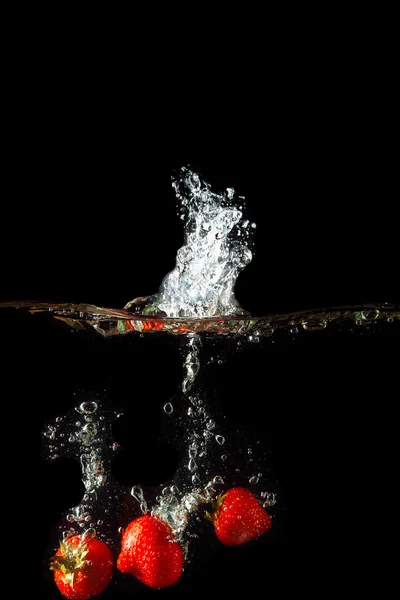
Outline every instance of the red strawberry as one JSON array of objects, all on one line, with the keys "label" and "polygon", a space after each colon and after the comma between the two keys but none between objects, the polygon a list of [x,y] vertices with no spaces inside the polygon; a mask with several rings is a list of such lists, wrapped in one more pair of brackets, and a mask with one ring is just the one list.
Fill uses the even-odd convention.
[{"label": "red strawberry", "polygon": [[271,519],[268,513],[262,508],[254,494],[245,488],[241,487],[230,488],[216,500],[214,513],[210,517],[214,524],[216,534],[219,540],[224,544],[230,546],[236,546],[257,538],[266,532],[271,528]]},{"label": "red strawberry", "polygon": [[134,575],[142,582],[152,588],[162,588],[174,584],[180,577],[183,567],[183,553],[181,547],[176,541],[169,526],[158,518],[148,515],[144,515],[132,521],[125,530],[123,535],[121,549],[117,562],[118,569],[122,572]]},{"label": "red strawberry", "polygon": [[111,551],[105,543],[91,536],[75,535],[60,543],[60,547],[50,562],[50,567],[54,572],[55,583],[62,594],[70,600],[87,600],[98,594],[107,587],[112,577],[113,567],[113,557]]}]

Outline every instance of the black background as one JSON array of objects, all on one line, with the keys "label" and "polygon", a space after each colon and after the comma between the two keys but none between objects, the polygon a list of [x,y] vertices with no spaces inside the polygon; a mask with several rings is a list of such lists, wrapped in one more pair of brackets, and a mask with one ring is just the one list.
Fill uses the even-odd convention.
[{"label": "black background", "polygon": [[[250,91],[244,74],[216,87],[196,77],[183,85],[177,72],[170,88],[154,75],[153,88],[135,74],[107,68],[107,77],[89,61],[77,69],[63,53],[52,59],[46,51],[33,59],[26,51],[8,89],[8,109],[4,114],[1,261],[1,301],[32,300],[88,303],[118,308],[134,297],[156,292],[163,276],[174,267],[176,251],[183,242],[182,222],[177,218],[170,176],[175,169],[191,164],[217,191],[232,187],[247,200],[249,218],[257,223],[254,259],[238,278],[236,296],[253,315],[312,308],[374,302],[400,302],[396,261],[398,237],[389,110],[390,94],[371,60],[339,63],[326,56],[313,63],[289,55],[284,64],[250,78],[257,89]],[[268,357],[274,367],[267,373],[263,355],[231,360],[236,385],[225,384],[234,405],[246,396],[245,424],[264,433],[275,457],[276,473],[286,493],[288,507],[270,541],[235,552],[218,552],[194,570],[182,584],[159,594],[181,597],[197,591],[219,594],[236,590],[284,594],[306,592],[315,598],[328,588],[341,590],[348,574],[357,589],[377,557],[379,541],[373,537],[384,512],[388,483],[383,471],[390,450],[382,450],[383,427],[387,426],[396,379],[395,338],[373,337],[355,341],[345,338],[316,346],[299,343]],[[80,501],[78,466],[49,466],[40,456],[40,431],[44,420],[67,409],[75,387],[94,389],[108,383],[120,359],[129,375],[116,396],[123,403],[123,390],[132,385],[144,394],[149,381],[153,387],[152,397],[167,396],[178,377],[176,353],[168,356],[146,344],[137,375],[120,346],[112,357],[92,348],[66,329],[58,339],[37,320],[8,311],[1,315],[3,323],[5,456],[10,478],[5,483],[16,556],[28,556],[42,597],[57,597],[56,590],[42,579],[42,561],[50,532],[65,509]],[[159,464],[149,445],[133,475],[139,481],[169,475],[176,459],[164,448],[165,464]],[[126,439],[131,458],[147,439],[156,440],[159,432],[152,429],[158,408],[127,408],[130,419],[140,419],[143,429],[136,447]],[[29,598],[33,582],[17,579],[15,590]],[[115,585],[104,598],[126,597]],[[274,402],[255,402],[257,395],[272,397]],[[114,366],[107,375],[107,356]],[[149,592],[139,587],[135,596]]]}]

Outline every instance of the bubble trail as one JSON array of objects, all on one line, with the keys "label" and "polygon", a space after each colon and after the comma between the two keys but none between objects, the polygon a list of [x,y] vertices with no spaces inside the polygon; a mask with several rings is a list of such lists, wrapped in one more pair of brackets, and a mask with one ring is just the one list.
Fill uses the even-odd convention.
[{"label": "bubble trail", "polygon": [[85,533],[96,534],[96,530],[104,525],[103,520],[98,515],[104,515],[108,505],[118,492],[117,486],[111,476],[111,458],[120,447],[112,438],[112,423],[121,415],[121,411],[107,408],[96,397],[96,400],[84,400],[65,413],[45,424],[42,433],[42,454],[47,460],[52,461],[61,457],[70,457],[75,459],[79,462],[81,469],[81,477],[84,487],[84,494],[80,503],[68,510],[60,524],[60,531],[64,537],[72,533]]}]

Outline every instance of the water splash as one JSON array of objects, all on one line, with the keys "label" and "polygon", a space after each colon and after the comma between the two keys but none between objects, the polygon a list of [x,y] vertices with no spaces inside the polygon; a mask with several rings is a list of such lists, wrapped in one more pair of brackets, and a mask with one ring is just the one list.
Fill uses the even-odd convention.
[{"label": "water splash", "polygon": [[231,188],[220,194],[212,192],[209,184],[203,181],[198,174],[185,167],[179,170],[178,176],[172,178],[172,184],[180,205],[180,216],[185,222],[185,244],[178,250],[175,268],[164,277],[157,294],[146,298],[138,298],[128,303],[125,308],[144,314],[156,314],[168,317],[209,317],[221,315],[238,315],[249,314],[240,305],[235,297],[234,288],[238,275],[252,259],[252,244],[255,224],[243,218],[244,198],[236,196],[235,191]]}]

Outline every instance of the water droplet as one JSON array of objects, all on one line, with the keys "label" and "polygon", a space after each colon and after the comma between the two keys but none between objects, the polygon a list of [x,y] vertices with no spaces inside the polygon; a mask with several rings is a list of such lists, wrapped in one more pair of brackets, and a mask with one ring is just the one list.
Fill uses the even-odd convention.
[{"label": "water droplet", "polygon": [[169,402],[164,405],[164,412],[167,414],[171,414],[173,411],[173,407],[171,403]]},{"label": "water droplet", "polygon": [[215,436],[215,438],[218,444],[223,445],[225,443],[225,439],[221,434],[220,436],[219,434]]}]

